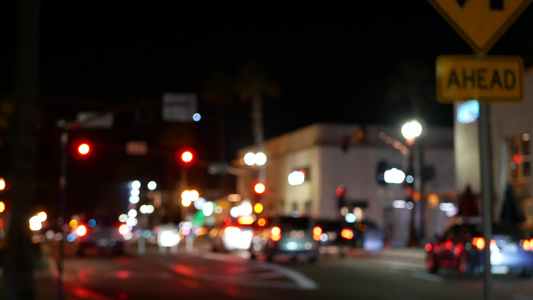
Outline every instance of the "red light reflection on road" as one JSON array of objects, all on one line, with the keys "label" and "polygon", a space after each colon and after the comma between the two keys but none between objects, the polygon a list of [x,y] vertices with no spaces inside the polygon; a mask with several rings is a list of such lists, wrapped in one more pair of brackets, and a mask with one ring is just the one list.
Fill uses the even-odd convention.
[{"label": "red light reflection on road", "polygon": [[118,272],[117,273],[117,278],[121,279],[125,279],[129,278],[131,274],[130,273],[129,271],[123,270]]},{"label": "red light reflection on road", "polygon": [[195,271],[192,268],[180,265],[175,265],[174,267],[173,265],[173,270],[177,273],[183,274],[188,276],[192,276],[195,275]]}]

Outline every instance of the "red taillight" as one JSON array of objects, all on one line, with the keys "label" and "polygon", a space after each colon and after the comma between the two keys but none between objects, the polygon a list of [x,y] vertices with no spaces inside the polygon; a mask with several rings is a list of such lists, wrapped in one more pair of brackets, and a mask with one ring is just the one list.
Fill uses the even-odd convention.
[{"label": "red taillight", "polygon": [[322,228],[318,226],[315,226],[313,229],[313,239],[316,241],[320,241],[322,232]]},{"label": "red taillight", "polygon": [[322,234],[322,228],[318,226],[315,226],[313,229],[313,235],[318,235]]},{"label": "red taillight", "polygon": [[453,242],[451,240],[447,240],[445,244],[447,250],[451,250],[453,247]]},{"label": "red taillight", "polygon": [[281,238],[281,229],[279,227],[275,226],[276,227],[271,228],[271,239],[274,241],[279,241]]},{"label": "red taillight", "polygon": [[[482,250],[485,248],[486,243],[483,237],[475,237],[472,242],[472,246],[473,244],[477,249]],[[490,248],[498,247],[497,246],[496,241],[492,240],[490,242]]]},{"label": "red taillight", "polygon": [[125,235],[126,234],[130,231],[129,226],[128,226],[125,224],[121,224],[118,229],[118,230],[121,235]]},{"label": "red taillight", "polygon": [[260,218],[257,222],[257,224],[261,227],[265,226],[267,222],[266,223],[266,219],[262,218]]},{"label": "red taillight", "polygon": [[281,229],[279,227],[275,226],[276,227],[271,228],[271,234],[274,235],[280,235],[281,233]]},{"label": "red taillight", "polygon": [[485,241],[483,237],[475,237],[472,242],[473,246],[480,250],[483,250],[485,246]]},{"label": "red taillight", "polygon": [[79,225],[76,229],[76,234],[79,236],[85,236],[87,233],[87,229],[85,225]]},{"label": "red taillight", "polygon": [[242,216],[238,218],[238,223],[242,225],[249,225],[253,224],[254,220],[252,216]]},{"label": "red taillight", "polygon": [[429,252],[430,251],[431,251],[433,247],[432,246],[430,243],[427,243],[425,246],[425,250]]},{"label": "red taillight", "polygon": [[464,248],[463,244],[461,243],[459,244],[458,244],[454,250],[454,255],[458,256],[463,252]]},{"label": "red taillight", "polygon": [[341,237],[345,239],[351,240],[352,239],[354,235],[352,230],[346,228],[341,231]]},{"label": "red taillight", "polygon": [[529,251],[533,250],[533,244],[531,242],[533,239],[531,240],[522,240],[521,243],[520,243],[523,249],[523,250],[528,251]]}]

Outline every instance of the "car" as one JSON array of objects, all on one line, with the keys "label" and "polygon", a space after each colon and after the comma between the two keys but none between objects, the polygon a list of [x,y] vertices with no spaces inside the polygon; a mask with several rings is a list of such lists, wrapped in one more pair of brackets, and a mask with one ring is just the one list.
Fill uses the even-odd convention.
[{"label": "car", "polygon": [[[482,224],[479,222],[460,222],[454,224],[434,241],[426,244],[425,249],[427,252],[427,267],[430,272],[435,273],[441,268],[449,268],[458,270],[462,276],[467,276],[478,273],[482,273],[484,268],[483,250],[486,243],[482,235]],[[517,274],[522,277],[529,278],[533,276],[533,254],[531,245],[533,245],[533,239],[528,239],[526,235],[515,226],[508,224],[492,224],[493,237],[489,243],[491,256],[491,267],[492,273],[499,274],[505,274],[512,273]]]},{"label": "car", "polygon": [[81,221],[77,225],[74,229],[74,232],[78,246],[77,251],[77,256],[84,256],[91,250],[95,250],[100,253],[103,252],[111,253],[117,255],[125,255],[125,242],[124,235],[130,231],[128,226],[112,219],[106,216],[100,216]]},{"label": "car", "polygon": [[351,249],[355,247],[355,241],[354,230],[345,222],[338,220],[331,220],[321,219],[316,221],[316,225],[320,227],[322,231],[319,243],[319,252],[322,254],[337,254],[342,257],[346,256],[350,253]]},{"label": "car", "polygon": [[301,257],[306,258],[309,262],[313,263],[317,261],[320,255],[318,251],[319,242],[322,229],[316,225],[313,219],[308,217],[277,216],[269,218],[259,218],[255,223],[255,229],[250,248],[250,258],[254,260],[263,257],[269,262],[273,262],[278,256],[289,256],[293,261]]},{"label": "car", "polygon": [[249,217],[240,217],[235,220],[227,219],[222,226],[211,230],[212,242],[212,248],[213,252],[228,252],[236,250],[249,250],[254,230],[253,225],[254,220]]},{"label": "car", "polygon": [[363,220],[354,223],[354,236],[356,246],[365,250],[366,251],[381,251],[384,247],[384,230],[377,223],[372,220],[368,219]]}]

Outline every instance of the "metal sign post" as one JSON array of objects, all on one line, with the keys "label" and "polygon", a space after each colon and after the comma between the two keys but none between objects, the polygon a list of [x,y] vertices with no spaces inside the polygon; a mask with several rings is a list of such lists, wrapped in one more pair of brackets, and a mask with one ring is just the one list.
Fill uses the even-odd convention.
[{"label": "metal sign post", "polygon": [[486,243],[485,247],[483,251],[484,257],[484,300],[493,300],[493,278],[491,269],[490,252],[490,241],[492,238],[492,221],[493,217],[492,210],[492,176],[491,153],[490,128],[490,104],[481,102],[478,122],[479,128],[479,145],[480,157],[481,179],[482,213],[483,218],[482,229],[482,233]]},{"label": "metal sign post", "polygon": [[[478,121],[479,129],[479,143],[483,228],[482,233],[485,240],[484,257],[484,300],[493,300],[493,287],[490,254],[490,242],[492,238],[492,173],[490,121],[490,105],[487,101],[501,101],[506,102],[523,100],[523,63],[520,58],[488,57],[484,56],[533,0],[518,0],[513,2],[500,0],[427,0],[436,9],[473,49],[477,54],[479,58],[462,56],[452,57],[448,56],[437,59],[437,97],[440,102],[451,103],[455,101],[478,100],[480,109]],[[502,84],[500,73],[509,74],[509,85]],[[486,85],[485,77],[489,78],[489,70],[492,75],[491,85]],[[463,75],[461,85],[458,73],[459,69]],[[466,76],[468,69],[471,73]]]}]

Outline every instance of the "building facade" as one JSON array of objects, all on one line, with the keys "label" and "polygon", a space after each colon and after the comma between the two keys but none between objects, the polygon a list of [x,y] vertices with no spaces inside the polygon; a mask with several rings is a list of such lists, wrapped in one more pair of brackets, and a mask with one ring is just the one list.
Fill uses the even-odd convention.
[{"label": "building facade", "polygon": [[[524,75],[524,101],[516,103],[508,103],[498,102],[490,103],[490,129],[492,161],[492,177],[494,197],[493,202],[494,220],[499,221],[506,185],[511,185],[516,195],[517,206],[525,218],[524,226],[533,231],[533,204],[531,196],[533,195],[533,186],[531,182],[531,158],[530,141],[533,130],[533,69],[529,69]],[[469,122],[465,122],[459,118],[463,103],[455,103],[455,110],[456,117],[454,126],[455,136],[457,183],[458,188],[471,185],[473,192],[479,196],[481,188],[480,177],[478,121],[474,118]]]},{"label": "building facade", "polygon": [[[350,124],[314,124],[265,141],[265,153],[268,159],[265,168],[267,189],[261,199],[254,199],[252,188],[259,172],[257,168],[245,166],[240,161],[233,165],[247,172],[248,176],[239,176],[237,182],[237,192],[252,202],[261,201],[265,207],[264,214],[277,215],[308,215],[315,218],[330,219],[342,218],[346,212],[352,212],[360,219],[372,220],[387,231],[388,238],[399,245],[405,244],[409,235],[409,223],[413,211],[406,201],[409,197],[404,184],[384,184],[383,171],[389,169],[408,170],[410,147],[406,145],[399,128],[375,125],[365,126]],[[439,207],[440,202],[448,202],[454,204],[455,199],[448,197],[455,192],[453,134],[453,128],[430,128],[424,128],[424,133],[417,141],[420,151],[415,160],[426,172],[426,179],[415,197],[416,222],[417,230],[422,237],[428,237],[439,231],[448,216]],[[238,157],[243,157],[248,152],[256,151],[255,146],[238,150]],[[344,192],[342,199],[338,196],[339,188]],[[428,195],[432,195],[432,203],[428,202]],[[289,182],[290,175],[297,179]]]}]

